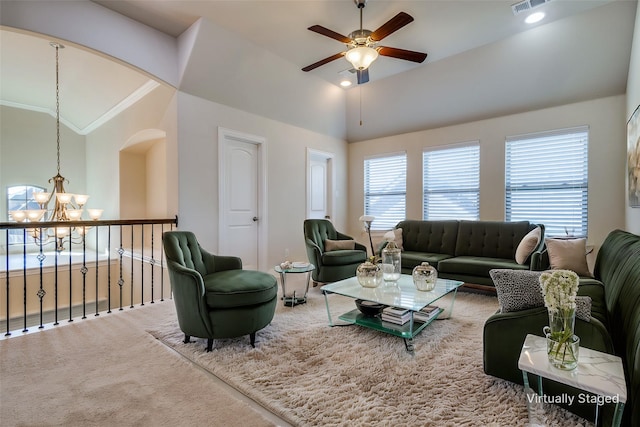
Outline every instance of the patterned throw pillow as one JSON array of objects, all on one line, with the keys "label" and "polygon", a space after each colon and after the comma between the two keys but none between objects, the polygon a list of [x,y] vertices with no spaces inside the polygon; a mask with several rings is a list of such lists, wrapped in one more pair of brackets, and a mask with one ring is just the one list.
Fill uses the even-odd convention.
[{"label": "patterned throw pillow", "polygon": [[490,274],[495,286],[499,303],[501,308],[501,312],[509,312],[544,306],[544,301],[539,282],[541,272],[537,271],[504,269],[492,269]]},{"label": "patterned throw pillow", "polygon": [[[539,282],[539,278],[542,272],[538,271],[503,269],[492,269],[490,274],[495,286],[501,311],[503,313],[523,310],[531,308],[544,307],[544,299]],[[576,296],[576,318],[589,322],[591,317],[590,315],[591,311],[592,301],[589,296]]]}]

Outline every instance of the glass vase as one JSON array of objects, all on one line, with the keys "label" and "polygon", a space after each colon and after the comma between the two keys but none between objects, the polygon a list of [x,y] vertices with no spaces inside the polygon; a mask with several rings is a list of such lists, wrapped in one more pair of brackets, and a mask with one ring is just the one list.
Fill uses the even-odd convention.
[{"label": "glass vase", "polygon": [[437,273],[436,269],[427,262],[423,262],[414,268],[412,274],[414,284],[419,291],[432,291],[435,287],[437,279]]},{"label": "glass vase", "polygon": [[377,288],[382,282],[382,270],[378,264],[375,264],[369,261],[366,261],[358,266],[356,270],[356,276],[358,281],[360,285],[366,288]]},{"label": "glass vase", "polygon": [[389,242],[382,251],[382,262],[383,280],[387,283],[395,283],[400,279],[401,273],[401,251],[394,242]]},{"label": "glass vase", "polygon": [[549,326],[544,327],[543,330],[547,340],[547,352],[549,362],[555,367],[564,370],[572,370],[577,368],[580,338],[574,335],[575,319],[575,309],[559,309],[555,311],[549,311]]}]

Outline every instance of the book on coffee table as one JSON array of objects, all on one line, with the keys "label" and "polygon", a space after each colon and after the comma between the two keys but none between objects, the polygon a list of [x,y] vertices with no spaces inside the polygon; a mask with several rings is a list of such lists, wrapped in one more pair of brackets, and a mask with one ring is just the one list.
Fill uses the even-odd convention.
[{"label": "book on coffee table", "polygon": [[439,314],[440,308],[432,305],[428,305],[419,311],[414,312],[414,320],[425,322],[429,321]]},{"label": "book on coffee table", "polygon": [[409,310],[396,307],[387,307],[382,310],[381,319],[388,322],[401,325],[409,321],[411,317],[411,313]]}]

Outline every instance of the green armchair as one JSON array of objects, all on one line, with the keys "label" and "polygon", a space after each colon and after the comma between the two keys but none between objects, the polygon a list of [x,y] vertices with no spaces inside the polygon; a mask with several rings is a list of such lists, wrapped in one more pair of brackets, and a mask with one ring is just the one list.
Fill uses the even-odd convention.
[{"label": "green armchair", "polygon": [[180,328],[185,335],[185,343],[189,343],[191,336],[207,339],[207,351],[212,351],[213,339],[231,338],[249,334],[251,345],[255,347],[256,332],[269,324],[274,316],[277,299],[277,282],[275,277],[267,273],[242,269],[242,262],[240,258],[210,254],[200,246],[194,234],[187,231],[166,231],[162,238],[177,316]]},{"label": "green armchair", "polygon": [[316,269],[312,273],[313,282],[329,283],[355,276],[357,266],[367,259],[367,248],[363,245],[355,242],[353,238],[337,231],[329,220],[323,219],[306,219],[303,224],[305,241],[309,262],[315,265]]}]

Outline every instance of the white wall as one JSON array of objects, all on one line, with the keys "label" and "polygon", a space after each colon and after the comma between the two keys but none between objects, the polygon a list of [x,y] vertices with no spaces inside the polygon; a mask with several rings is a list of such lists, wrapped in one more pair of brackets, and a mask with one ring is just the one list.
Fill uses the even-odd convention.
[{"label": "white wall", "polygon": [[195,231],[201,246],[214,253],[218,251],[218,127],[237,131],[266,138],[268,207],[265,220],[268,224],[267,259],[268,265],[260,267],[266,269],[284,260],[285,249],[289,249],[290,260],[306,260],[303,232],[303,223],[306,213],[305,195],[306,183],[306,151],[307,147],[335,154],[336,191],[334,195],[334,222],[338,228],[344,228],[346,224],[347,205],[346,198],[346,169],[347,145],[345,141],[251,114],[180,92],[178,96],[178,103],[179,211],[179,229]]},{"label": "white wall", "polygon": [[349,144],[349,211],[348,226],[350,233],[365,241],[358,218],[363,212],[363,162],[365,157],[372,154],[407,151],[407,219],[422,219],[422,152],[424,148],[476,140],[480,140],[480,220],[504,220],[504,160],[505,140],[507,136],[585,125],[589,125],[589,192],[588,243],[598,247],[611,230],[625,227],[624,209],[625,197],[624,177],[625,163],[624,142],[626,138],[624,122],[625,96],[615,96],[574,104],[458,125]]},{"label": "white wall", "polygon": [[[0,106],[0,168],[0,186],[3,195],[0,199],[0,212],[6,212],[6,187],[16,185],[38,185],[51,191],[53,184],[48,182],[57,172],[56,145],[56,119],[47,114],[9,107]],[[61,123],[60,130],[60,172],[69,182],[64,184],[66,192],[82,194],[87,192],[86,183],[85,150],[85,137],[75,133]],[[90,199],[87,207],[96,207]],[[0,222],[9,219],[3,216]]]},{"label": "white wall", "polygon": [[[634,34],[631,56],[627,86],[627,101],[626,118],[629,119],[634,111],[640,104],[640,6],[636,11],[635,29]],[[640,208],[630,208],[627,201],[625,204],[626,210],[626,229],[636,234],[640,234]]]}]

